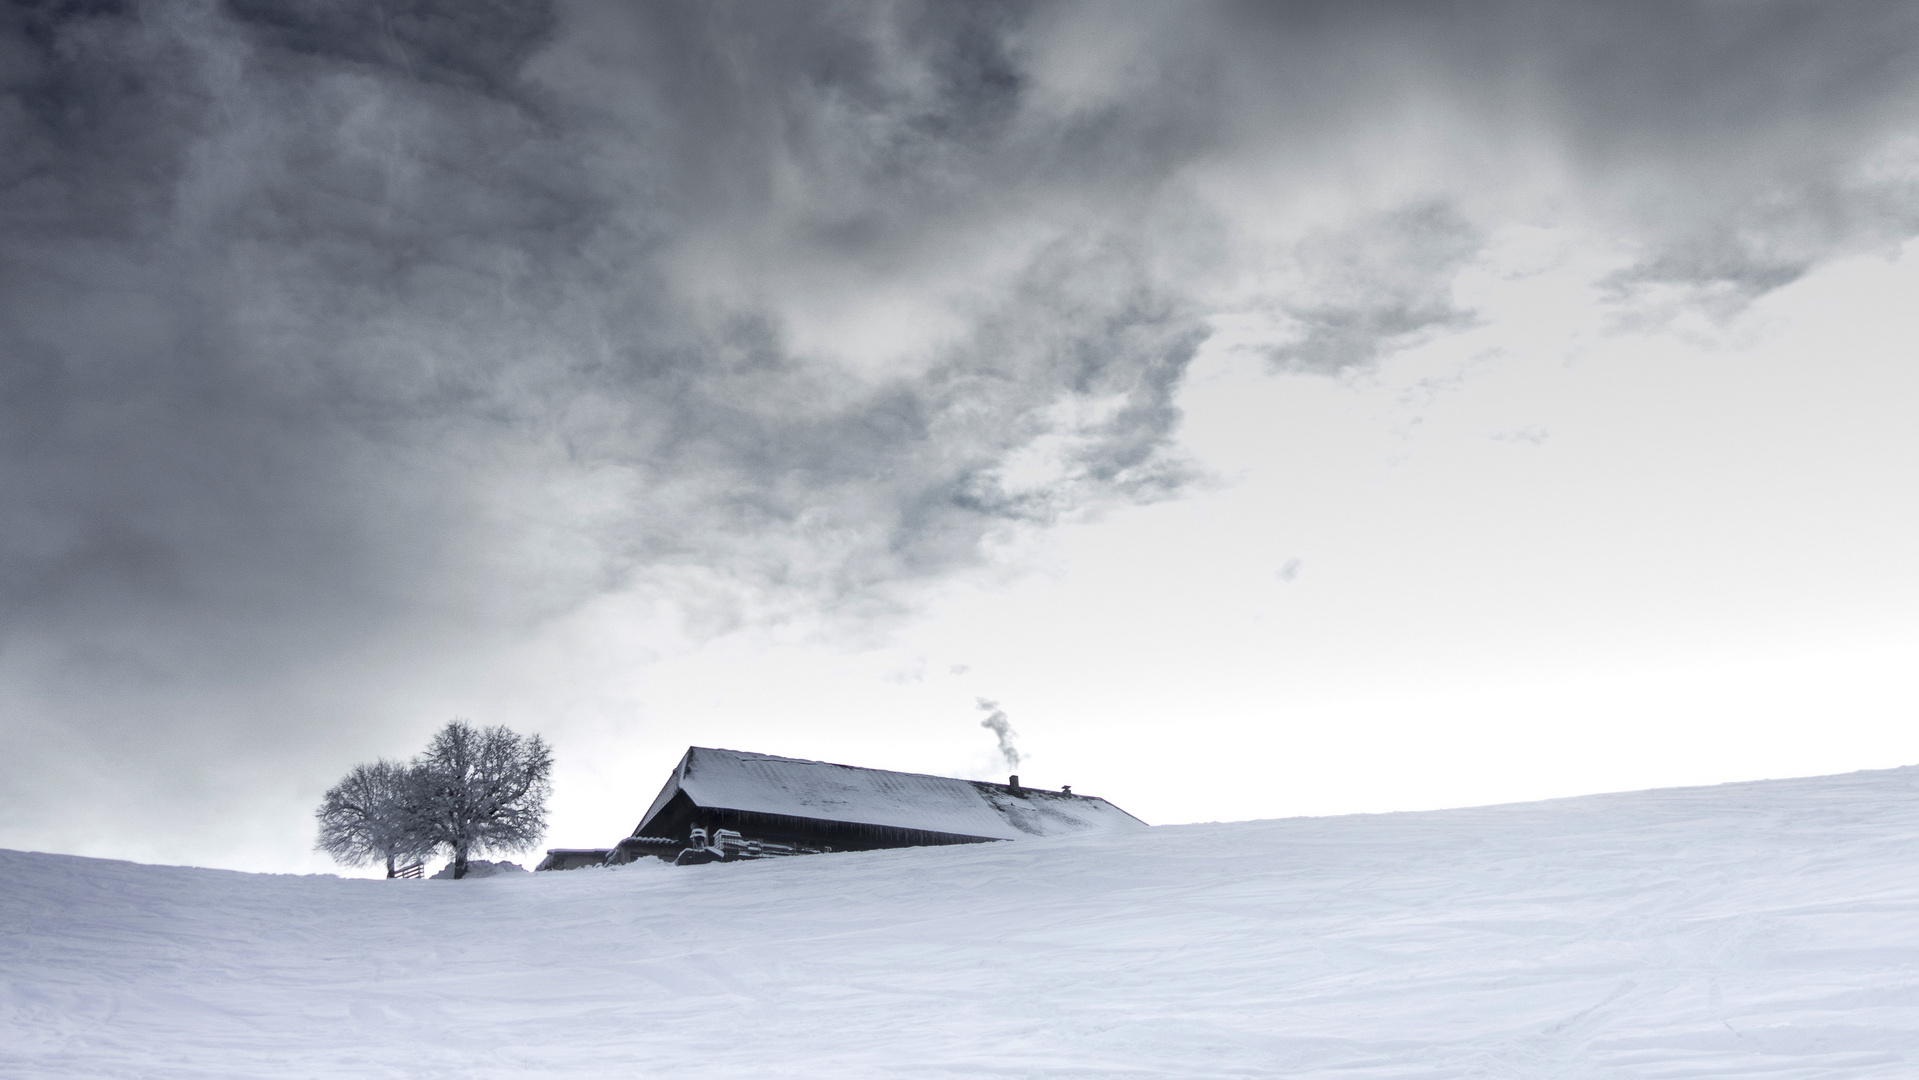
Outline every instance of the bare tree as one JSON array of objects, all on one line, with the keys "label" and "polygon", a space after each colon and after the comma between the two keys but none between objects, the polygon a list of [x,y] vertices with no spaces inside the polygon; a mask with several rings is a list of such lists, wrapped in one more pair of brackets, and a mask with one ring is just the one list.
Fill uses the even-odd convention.
[{"label": "bare tree", "polygon": [[384,858],[388,878],[395,877],[395,858],[419,858],[433,848],[422,831],[417,808],[419,786],[414,768],[384,759],[372,763],[358,765],[326,793],[316,815],[319,821],[319,836],[315,847],[347,865],[362,865]]},{"label": "bare tree", "polygon": [[456,719],[439,731],[414,766],[419,778],[418,809],[422,837],[451,851],[454,879],[465,877],[468,856],[494,851],[522,850],[538,841],[545,831],[546,800],[550,792],[551,752],[540,736],[523,737],[502,726],[480,729]]}]

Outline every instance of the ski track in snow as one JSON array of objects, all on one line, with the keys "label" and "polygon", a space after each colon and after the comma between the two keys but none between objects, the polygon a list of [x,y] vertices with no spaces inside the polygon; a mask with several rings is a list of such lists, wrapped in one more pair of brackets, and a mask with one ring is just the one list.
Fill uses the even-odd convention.
[{"label": "ski track in snow", "polygon": [[1570,1078],[1603,1077],[1913,1078],[1919,1070],[1919,769],[1595,797],[1482,809],[1171,827],[1122,834],[678,868],[650,865],[450,882],[272,876],[0,851],[0,1074],[11,1077],[1001,1077]]}]

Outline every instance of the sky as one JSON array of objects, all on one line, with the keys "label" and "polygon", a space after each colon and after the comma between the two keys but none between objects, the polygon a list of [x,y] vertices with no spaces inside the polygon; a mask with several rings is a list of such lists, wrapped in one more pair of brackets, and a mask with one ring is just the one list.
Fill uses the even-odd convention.
[{"label": "sky", "polygon": [[357,762],[410,756],[453,717],[545,735],[557,756],[550,845],[603,846],[629,831],[686,745],[705,745],[1094,792],[1155,823],[1414,809],[1919,763],[1919,436],[1909,419],[1919,395],[1919,9],[1779,2],[1094,4],[179,2],[14,5],[0,26],[0,847],[273,871],[331,870],[311,848],[319,795]]}]

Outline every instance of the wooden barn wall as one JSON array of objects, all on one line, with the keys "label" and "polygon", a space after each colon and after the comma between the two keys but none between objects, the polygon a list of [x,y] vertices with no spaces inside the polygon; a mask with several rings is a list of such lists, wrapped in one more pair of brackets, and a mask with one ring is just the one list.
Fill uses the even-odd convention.
[{"label": "wooden barn wall", "polygon": [[644,835],[669,838],[685,843],[691,828],[698,825],[711,832],[716,829],[732,829],[746,838],[816,847],[828,847],[841,851],[990,842],[994,839],[908,828],[835,821],[698,806],[682,791],[644,828]]}]

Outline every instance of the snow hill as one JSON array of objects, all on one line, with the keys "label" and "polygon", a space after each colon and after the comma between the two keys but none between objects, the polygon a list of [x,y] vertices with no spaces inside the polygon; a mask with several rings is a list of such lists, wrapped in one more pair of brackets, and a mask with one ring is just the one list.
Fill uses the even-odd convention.
[{"label": "snow hill", "polygon": [[1470,810],[1155,828],[1124,834],[675,868],[651,864],[451,882],[253,875],[12,852],[0,853],[0,1074],[11,1077],[1284,1077],[1288,1078],[1917,1077],[1919,1066],[1919,769],[1629,794]]}]

